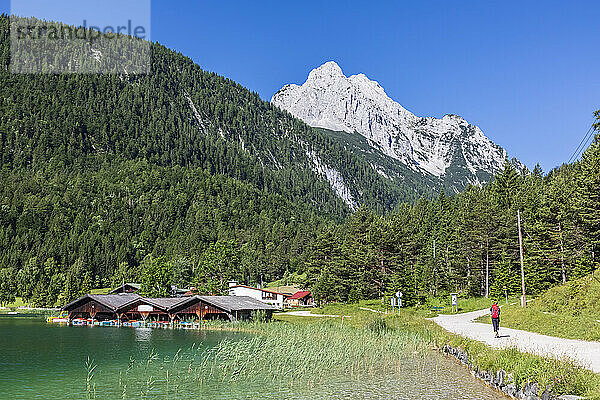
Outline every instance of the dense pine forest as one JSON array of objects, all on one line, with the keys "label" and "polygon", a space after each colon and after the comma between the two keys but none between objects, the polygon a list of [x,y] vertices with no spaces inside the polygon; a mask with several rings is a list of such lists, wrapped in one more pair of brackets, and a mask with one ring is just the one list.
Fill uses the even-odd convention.
[{"label": "dense pine forest", "polygon": [[304,265],[308,278],[306,284],[312,288],[315,297],[327,301],[347,301],[393,295],[399,289],[406,295],[402,298],[410,304],[427,301],[427,297],[456,292],[472,296],[489,295],[494,298],[503,298],[505,286],[508,295],[521,294],[521,280],[517,214],[520,210],[523,238],[526,293],[535,295],[551,287],[585,275],[597,268],[600,239],[600,134],[595,139],[578,163],[564,165],[544,175],[538,165],[533,171],[520,173],[507,161],[503,171],[495,176],[493,181],[484,187],[472,186],[452,198],[441,193],[436,199],[422,198],[413,205],[403,204],[388,215],[380,216],[365,208],[360,209],[342,224],[329,226],[311,245]]},{"label": "dense pine forest", "polygon": [[[17,296],[42,307],[62,304],[94,288],[111,286],[123,281],[157,282],[165,290],[170,284],[197,286],[202,293],[222,293],[229,279],[255,284],[291,276],[312,290],[319,301],[344,301],[381,297],[402,289],[409,304],[451,291],[474,295],[500,295],[503,285],[513,294],[520,290],[516,210],[520,210],[523,220],[527,289],[530,294],[584,274],[597,267],[600,236],[600,146],[598,136],[581,161],[543,174],[540,169],[517,171],[510,164],[485,187],[470,187],[456,196],[438,195],[418,182],[393,182],[380,176],[370,165],[320,131],[311,128],[232,81],[201,69],[186,57],[153,43],[151,75],[108,74],[104,75],[61,74],[29,75],[9,73],[9,18],[3,14],[0,23],[0,303],[10,302]],[[340,173],[360,209],[341,200],[324,177],[315,172],[306,153],[313,154]]]},{"label": "dense pine forest", "polygon": [[[184,275],[172,283],[183,285],[233,278],[250,282],[269,281],[298,268],[306,247],[324,223],[342,220],[351,210],[308,160],[307,154],[336,169],[352,188],[354,198],[380,212],[391,209],[399,200],[417,199],[420,192],[413,187],[391,184],[366,163],[331,140],[232,81],[201,69],[186,57],[153,43],[150,75],[107,74],[10,74],[9,17],[0,16],[0,147],[2,207],[0,265],[5,266],[2,292],[11,297],[13,292],[36,304],[58,304],[97,286],[107,286],[136,276],[143,261],[163,257],[181,260],[196,272]],[[216,249],[231,248],[237,253],[235,268],[215,267],[214,272],[196,271],[199,262]]]}]

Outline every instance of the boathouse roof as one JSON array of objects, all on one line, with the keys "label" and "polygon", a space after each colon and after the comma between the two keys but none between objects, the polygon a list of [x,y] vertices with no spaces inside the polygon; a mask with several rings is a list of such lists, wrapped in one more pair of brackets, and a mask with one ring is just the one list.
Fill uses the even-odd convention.
[{"label": "boathouse roof", "polygon": [[166,297],[164,298],[143,298],[147,303],[153,305],[157,307],[165,310],[169,310],[189,300],[189,297]]},{"label": "boathouse roof", "polygon": [[226,312],[254,310],[276,310],[276,308],[248,296],[202,296],[180,297],[158,298],[146,298],[134,293],[120,293],[118,294],[107,294],[101,295],[87,294],[72,302],[64,306],[62,309],[68,311],[72,310],[89,301],[94,301],[115,312],[136,304],[137,303],[144,303],[153,306],[166,312],[170,312],[195,303],[200,301],[220,309]]},{"label": "boathouse roof", "polygon": [[83,303],[87,301],[93,300],[97,302],[114,311],[116,311],[121,308],[138,300],[144,298],[134,293],[121,293],[117,294],[107,294],[101,295],[89,294],[85,295],[74,301],[66,305],[61,309],[66,310],[75,308],[78,305]]},{"label": "boathouse roof", "polygon": [[220,308],[228,312],[234,311],[253,310],[277,310],[276,308],[253,298],[248,296],[194,296],[201,300],[218,308]]}]

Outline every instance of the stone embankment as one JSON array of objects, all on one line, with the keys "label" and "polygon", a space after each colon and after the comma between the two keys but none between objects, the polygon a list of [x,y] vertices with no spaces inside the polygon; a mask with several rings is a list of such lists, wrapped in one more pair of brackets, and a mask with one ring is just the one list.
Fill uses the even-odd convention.
[{"label": "stone embankment", "polygon": [[495,371],[489,371],[481,370],[470,362],[467,353],[461,350],[448,345],[446,345],[440,350],[444,353],[454,357],[469,369],[472,374],[484,382],[489,386],[499,391],[512,398],[526,400],[570,400],[581,399],[581,397],[575,396],[557,396],[547,389],[541,390],[536,382],[527,382],[521,387],[517,387],[512,375],[503,370]]}]

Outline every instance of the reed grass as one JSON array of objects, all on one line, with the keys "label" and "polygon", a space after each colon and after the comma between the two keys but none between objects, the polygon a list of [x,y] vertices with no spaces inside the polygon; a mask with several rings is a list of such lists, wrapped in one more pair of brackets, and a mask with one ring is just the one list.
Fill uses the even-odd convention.
[{"label": "reed grass", "polygon": [[[482,369],[496,371],[501,369],[510,373],[517,386],[529,380],[536,382],[543,388],[548,387],[558,394],[575,394],[600,399],[600,376],[575,366],[567,360],[557,360],[522,353],[514,349],[497,350],[483,344],[451,334],[423,317],[422,310],[410,309],[402,310],[401,314],[380,314],[359,309],[367,304],[355,305],[335,305],[336,315],[350,315],[342,326],[340,318],[312,318],[277,315],[274,322],[250,322],[232,323],[216,321],[202,325],[208,329],[223,330],[245,333],[239,336],[234,334],[214,345],[196,344],[170,355],[160,355],[151,350],[144,359],[137,360],[131,359],[120,375],[118,389],[122,399],[134,397],[151,398],[188,395],[192,393],[213,397],[223,391],[230,391],[234,388],[263,387],[278,388],[284,393],[289,393],[289,388],[318,388],[321,384],[338,379],[367,379],[371,376],[399,371],[408,360],[431,358],[431,348],[448,344],[466,350],[472,363]],[[333,309],[323,308],[322,313],[334,315]]]},{"label": "reed grass", "polygon": [[[548,388],[557,394],[579,395],[591,399],[600,399],[600,375],[574,365],[571,359],[543,357],[521,352],[515,348],[501,349],[494,349],[482,343],[449,333],[433,322],[423,317],[423,308],[415,307],[402,310],[400,315],[395,313],[384,315],[387,324],[396,331],[411,332],[419,337],[424,342],[439,348],[447,344],[465,350],[468,354],[471,362],[480,369],[493,371],[504,370],[510,373],[518,387],[528,381],[536,382],[542,388]],[[349,305],[338,304],[331,307],[327,306],[319,311],[325,314],[352,315],[349,321],[356,326],[368,326],[369,316],[374,314],[360,309],[368,305],[368,301],[359,304]],[[478,305],[478,301],[474,301],[468,304]]]},{"label": "reed grass", "polygon": [[88,355],[87,361],[86,359],[85,365],[87,373],[86,378],[86,399],[91,400],[96,398],[96,388],[94,380],[95,370],[97,366],[93,360],[91,360]]},{"label": "reed grass", "polygon": [[[171,356],[160,356],[151,350],[144,360],[131,360],[126,370],[121,371],[119,382],[122,398],[127,398],[128,392],[139,393],[143,399],[158,395],[196,392],[206,388],[213,391],[215,387],[228,388],[238,385],[269,385],[273,387],[314,386],[342,375],[346,379],[359,379],[368,375],[397,371],[407,357],[423,357],[429,346],[417,333],[395,330],[382,318],[374,320],[369,328],[343,327],[332,321],[315,324],[294,325],[280,322],[266,323],[249,323],[227,324],[230,329],[252,333],[224,339],[214,346],[194,345],[186,349],[181,349]],[[226,325],[214,323],[213,327],[226,330]]]}]

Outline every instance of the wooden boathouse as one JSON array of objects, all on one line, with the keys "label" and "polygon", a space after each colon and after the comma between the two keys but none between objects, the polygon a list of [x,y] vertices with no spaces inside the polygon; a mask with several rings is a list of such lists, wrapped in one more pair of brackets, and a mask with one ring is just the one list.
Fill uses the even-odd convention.
[{"label": "wooden boathouse", "polygon": [[234,321],[250,319],[255,312],[262,311],[269,320],[275,308],[250,297],[242,296],[199,296],[164,298],[146,298],[134,293],[121,293],[101,295],[88,294],[64,306],[62,310],[68,313],[69,320],[79,319],[106,320],[116,320],[120,323],[135,320],[143,320],[162,321],[172,323],[176,321],[219,319]]}]

